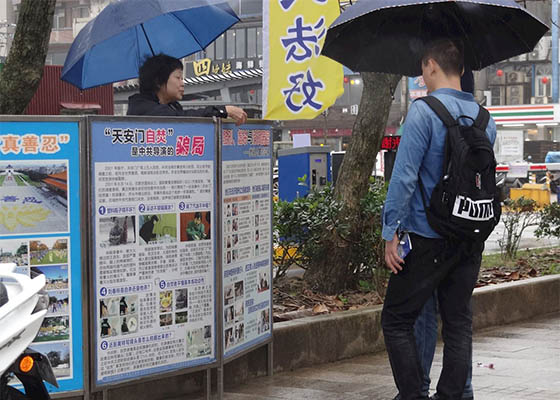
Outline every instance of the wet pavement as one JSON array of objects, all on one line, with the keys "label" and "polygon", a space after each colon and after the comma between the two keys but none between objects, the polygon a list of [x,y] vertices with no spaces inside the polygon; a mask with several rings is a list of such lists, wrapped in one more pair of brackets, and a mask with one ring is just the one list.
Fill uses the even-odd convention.
[{"label": "wet pavement", "polygon": [[[476,400],[533,400],[560,399],[560,313],[554,313],[528,321],[476,331],[473,340],[473,383]],[[277,374],[272,377],[256,378],[251,383],[226,389],[224,400],[264,400],[283,399],[298,400],[303,399],[316,400],[391,400],[396,393],[386,353],[382,352],[333,363]],[[437,379],[441,370],[441,356],[442,346],[439,342],[432,370],[432,392],[434,391]],[[489,364],[493,364],[493,368],[488,368]]]}]

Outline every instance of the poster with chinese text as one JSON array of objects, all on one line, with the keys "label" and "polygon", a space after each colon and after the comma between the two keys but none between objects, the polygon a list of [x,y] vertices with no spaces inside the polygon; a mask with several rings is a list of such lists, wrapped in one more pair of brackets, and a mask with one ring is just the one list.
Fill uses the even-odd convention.
[{"label": "poster with chinese text", "polygon": [[16,271],[29,276],[32,272],[45,275],[46,281],[45,289],[49,297],[47,313],[35,340],[30,347],[48,357],[60,388],[47,385],[50,392],[74,391],[83,389],[82,322],[82,275],[81,239],[80,156],[79,121],[35,121],[0,122],[0,263],[16,263]]},{"label": "poster with chinese text", "polygon": [[223,316],[223,350],[226,358],[252,347],[271,337],[272,327],[272,304],[271,289],[272,267],[271,249],[272,233],[272,213],[271,156],[272,142],[270,125],[247,125],[239,128],[232,124],[224,124],[222,128],[221,143],[221,161],[222,229]]},{"label": "poster with chinese text", "polygon": [[119,382],[134,378],[212,363],[216,360],[215,347],[215,319],[214,207],[215,197],[214,126],[212,122],[169,122],[156,118],[153,122],[93,120],[91,126],[91,148],[93,195],[95,314],[95,380],[98,385]]}]

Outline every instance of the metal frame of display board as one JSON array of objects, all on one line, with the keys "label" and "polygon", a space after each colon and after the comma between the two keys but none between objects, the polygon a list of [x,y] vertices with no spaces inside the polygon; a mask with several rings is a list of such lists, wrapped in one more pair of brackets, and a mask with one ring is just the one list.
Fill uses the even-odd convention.
[{"label": "metal frame of display board", "polygon": [[[10,123],[19,122],[25,123],[29,122],[33,123],[42,122],[48,123],[63,122],[74,122],[78,124],[78,146],[79,150],[78,163],[80,182],[79,189],[80,195],[79,212],[80,216],[79,220],[81,229],[80,238],[80,250],[81,278],[79,282],[81,286],[82,299],[73,299],[74,302],[81,300],[82,326],[81,332],[82,336],[82,349],[89,343],[88,334],[88,327],[89,323],[86,317],[88,315],[89,307],[87,299],[87,282],[88,239],[86,234],[87,220],[87,211],[88,200],[85,194],[87,189],[85,178],[87,174],[86,165],[84,158],[86,145],[86,122],[84,117],[76,116],[66,116],[62,117],[56,116],[14,116],[2,115],[0,118],[0,123],[6,122]],[[82,352],[82,389],[51,393],[52,399],[61,399],[79,396],[83,396],[85,400],[89,399],[89,367],[88,351]]]},{"label": "metal frame of display board", "polygon": [[[270,124],[270,177],[269,181],[270,189],[269,205],[270,213],[270,235],[269,239],[270,269],[270,335],[262,340],[257,340],[254,344],[227,357],[224,354],[224,315],[223,276],[224,271],[223,266],[223,245],[224,241],[222,229],[222,219],[224,215],[222,191],[223,155],[223,143],[220,139],[217,146],[218,174],[217,178],[218,186],[217,192],[218,196],[217,200],[219,220],[218,230],[217,232],[220,238],[217,251],[219,258],[217,262],[219,266],[218,270],[220,274],[219,281],[218,326],[220,327],[221,337],[218,346],[218,350],[220,353],[220,364],[217,369],[217,394],[219,400],[223,399],[224,389],[224,365],[237,359],[263,346],[267,346],[267,376],[273,376],[273,325],[272,306],[273,302],[272,287],[273,229],[272,213],[273,205],[272,193],[273,179],[272,150],[272,122],[264,120],[250,120],[238,128],[250,127],[256,125],[266,125]],[[222,128],[224,123],[230,124],[234,121],[219,119],[217,126],[217,135],[219,139],[222,137]]]},{"label": "metal frame of display board", "polygon": [[[96,347],[95,327],[91,323],[89,340],[90,358],[90,382],[91,392],[102,392],[104,400],[111,398],[110,390],[141,382],[145,382],[202,371],[206,371],[204,388],[205,396],[207,400],[211,399],[211,370],[221,365],[221,354],[218,349],[221,338],[221,331],[220,319],[217,314],[217,307],[214,305],[214,322],[215,358],[214,362],[162,372],[157,372],[151,375],[144,375],[112,383],[97,385],[96,380],[97,373],[96,360]],[[88,177],[87,184],[89,208],[89,218],[93,218],[94,211],[93,174],[94,170],[92,152],[92,124],[97,121],[143,123],[157,122],[168,123],[210,123],[208,118],[180,118],[158,117],[116,117],[94,116],[87,118],[87,142],[88,148],[87,173]],[[95,303],[96,293],[94,293],[94,264],[94,239],[93,224],[88,223],[88,233],[90,248],[88,255],[88,263],[91,267],[88,276],[90,280],[89,291],[90,303],[88,315],[91,321],[96,321]],[[216,175],[216,168],[219,163],[217,155],[218,143],[218,124],[215,117],[213,121],[214,143],[214,152],[213,156],[214,164],[213,176]],[[219,299],[218,287],[220,287],[221,275],[215,259],[214,270],[214,302]],[[217,227],[217,215],[214,218],[214,236],[211,240],[215,240],[218,234]],[[216,206],[216,197],[218,190],[218,185],[214,181],[214,192],[213,205]],[[213,213],[218,214],[215,207]],[[214,246],[215,251],[218,245]]]}]

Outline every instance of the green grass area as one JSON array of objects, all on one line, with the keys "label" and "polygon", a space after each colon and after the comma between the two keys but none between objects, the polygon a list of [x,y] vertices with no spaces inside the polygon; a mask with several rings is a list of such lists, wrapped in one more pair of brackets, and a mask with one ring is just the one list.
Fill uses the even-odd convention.
[{"label": "green grass area", "polygon": [[26,184],[24,180],[20,175],[16,175],[15,178],[16,182],[18,186],[26,186]]},{"label": "green grass area", "polygon": [[4,181],[6,177],[6,175],[0,175],[0,186],[2,186]]},{"label": "green grass area", "polygon": [[60,264],[67,263],[68,255],[67,251],[63,252],[64,253],[57,256],[54,250],[51,250],[40,260],[32,255],[31,260],[31,264],[33,265],[56,264]]},{"label": "green grass area", "polygon": [[39,187],[41,186],[40,182],[37,182],[32,180],[26,175],[21,175],[22,179],[26,181],[29,185],[37,187]]},{"label": "green grass area", "polygon": [[552,261],[547,257],[542,257],[542,255],[550,253],[551,251],[560,249],[560,245],[555,247],[525,250],[519,250],[517,253],[517,259],[507,261],[503,259],[500,253],[484,255],[482,257],[481,269],[489,269],[499,267],[514,267],[518,264],[520,259],[526,259],[531,258],[533,262],[537,263],[541,260],[546,263],[549,264],[548,269],[550,269],[550,274],[560,273],[560,265]]}]

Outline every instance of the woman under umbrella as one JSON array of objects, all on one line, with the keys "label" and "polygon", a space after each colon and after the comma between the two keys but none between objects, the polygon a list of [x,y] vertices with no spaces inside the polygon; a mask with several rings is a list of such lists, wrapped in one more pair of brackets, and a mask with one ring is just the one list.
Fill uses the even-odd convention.
[{"label": "woman under umbrella", "polygon": [[183,65],[180,60],[164,54],[160,54],[147,59],[139,70],[140,93],[130,96],[128,100],[128,115],[173,116],[188,116],[209,117],[214,116],[224,118],[228,117],[234,119],[238,125],[246,123],[247,115],[243,109],[235,106],[209,106],[205,108],[184,110],[178,101],[182,99],[184,90],[183,73]]}]

